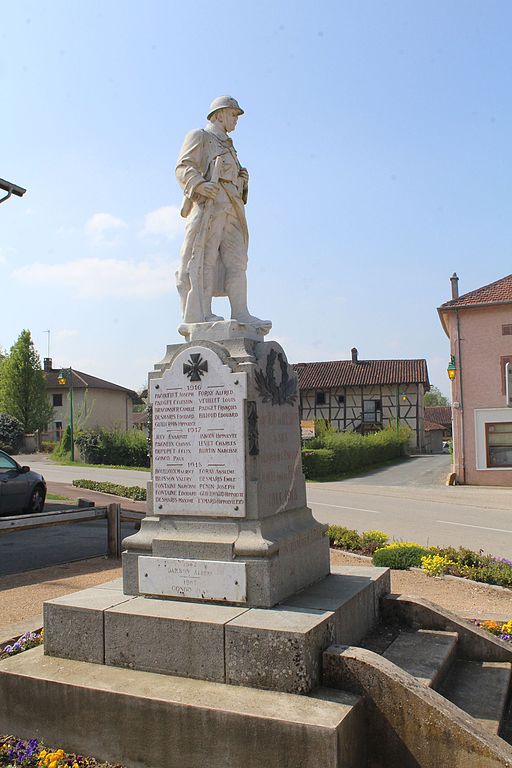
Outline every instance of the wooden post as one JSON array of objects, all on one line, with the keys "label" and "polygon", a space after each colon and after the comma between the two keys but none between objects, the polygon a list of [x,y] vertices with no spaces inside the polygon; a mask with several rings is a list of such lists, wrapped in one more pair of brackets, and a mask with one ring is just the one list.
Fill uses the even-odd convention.
[{"label": "wooden post", "polygon": [[107,506],[107,553],[109,557],[120,558],[121,556],[121,507],[120,503],[112,503]]}]

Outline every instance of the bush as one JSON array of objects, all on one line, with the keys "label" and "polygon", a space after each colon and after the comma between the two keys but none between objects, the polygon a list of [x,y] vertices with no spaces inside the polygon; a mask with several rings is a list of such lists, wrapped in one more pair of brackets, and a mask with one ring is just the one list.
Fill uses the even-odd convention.
[{"label": "bush", "polygon": [[[398,430],[390,428],[365,436],[352,432],[339,433],[330,428],[325,428],[312,439],[307,442],[307,446],[303,451],[303,470],[307,479],[319,479],[333,474],[338,475],[350,472],[359,471],[371,466],[403,455],[407,444],[410,438],[410,429],[402,427]],[[326,450],[331,453],[319,453]],[[312,457],[319,455],[318,459]]]},{"label": "bush", "polygon": [[77,480],[73,480],[73,486],[124,497],[139,501],[146,501],[146,489],[139,486],[125,486],[109,482],[101,482],[82,479]]},{"label": "bush", "polygon": [[118,430],[108,431],[104,429],[85,430],[78,433],[75,440],[86,463],[97,464],[117,465],[133,467],[149,467],[149,458],[147,454],[147,439],[145,433],[139,430],[132,430],[124,432]]},{"label": "bush", "polygon": [[420,567],[422,558],[432,554],[432,550],[421,546],[412,542],[395,542],[376,550],[373,556],[373,564],[376,566],[388,567],[394,569],[405,570],[411,567]]},{"label": "bush", "polygon": [[364,554],[373,555],[376,550],[385,546],[389,540],[389,536],[384,532],[376,530],[369,530],[362,533],[361,538],[361,549]]},{"label": "bush", "polygon": [[51,441],[41,441],[40,447],[40,451],[46,453],[52,453],[55,447],[55,443]]},{"label": "bush", "polygon": [[354,551],[360,550],[362,545],[362,539],[356,530],[336,525],[330,525],[328,529],[328,534],[331,545],[345,550]]},{"label": "bush", "polygon": [[0,447],[8,453],[16,453],[20,448],[23,438],[24,431],[22,423],[15,417],[7,413],[0,413]]},{"label": "bush", "polygon": [[335,470],[334,465],[334,451],[324,448],[320,448],[315,450],[304,449],[302,453],[302,461],[303,471],[306,479],[315,479],[324,478],[332,475]]}]

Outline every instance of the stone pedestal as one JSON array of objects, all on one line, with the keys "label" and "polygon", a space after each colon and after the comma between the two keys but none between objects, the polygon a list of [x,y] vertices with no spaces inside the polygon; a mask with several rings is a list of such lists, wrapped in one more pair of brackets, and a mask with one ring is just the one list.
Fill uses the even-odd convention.
[{"label": "stone pedestal", "polygon": [[[125,594],[226,603],[251,607],[270,607],[329,574],[329,553],[325,527],[316,521],[306,503],[305,484],[301,466],[298,383],[282,349],[276,342],[265,342],[259,329],[254,329],[255,338],[247,338],[244,326],[231,322],[204,324],[203,339],[168,347],[166,356],[150,375],[149,395],[152,408],[152,478],[148,486],[148,515],[142,522],[140,531],[124,540],[123,569]],[[228,338],[218,342],[219,324]]]}]

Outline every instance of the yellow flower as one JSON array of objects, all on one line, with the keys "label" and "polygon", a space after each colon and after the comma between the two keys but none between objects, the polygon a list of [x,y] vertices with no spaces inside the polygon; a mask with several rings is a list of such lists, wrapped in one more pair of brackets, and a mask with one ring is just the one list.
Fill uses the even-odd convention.
[{"label": "yellow flower", "polygon": [[53,760],[49,765],[48,768],[58,768],[58,762],[57,760]]},{"label": "yellow flower", "polygon": [[40,759],[44,758],[47,754],[47,751],[45,750],[43,750],[39,753],[38,758]]},{"label": "yellow flower", "polygon": [[501,633],[504,634],[512,634],[512,619],[510,619],[510,620],[502,625],[501,629]]}]

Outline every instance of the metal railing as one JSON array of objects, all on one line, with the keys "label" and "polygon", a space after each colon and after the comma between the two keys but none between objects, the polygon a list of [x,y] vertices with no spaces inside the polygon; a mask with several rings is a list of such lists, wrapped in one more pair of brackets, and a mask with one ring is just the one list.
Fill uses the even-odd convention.
[{"label": "metal railing", "polygon": [[0,518],[0,534],[59,525],[90,522],[103,519],[107,519],[107,553],[108,557],[120,558],[121,554],[121,522],[136,522],[141,520],[146,514],[128,510],[121,510],[121,503],[112,503],[103,507],[90,506],[90,507],[61,510],[50,512],[45,512],[29,515],[20,515]]}]

